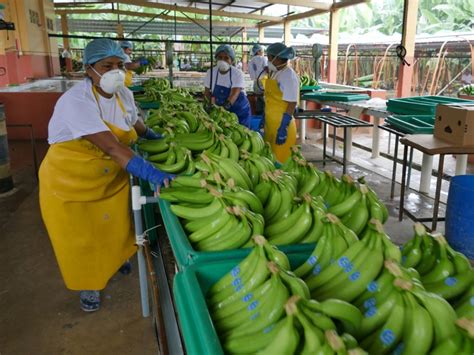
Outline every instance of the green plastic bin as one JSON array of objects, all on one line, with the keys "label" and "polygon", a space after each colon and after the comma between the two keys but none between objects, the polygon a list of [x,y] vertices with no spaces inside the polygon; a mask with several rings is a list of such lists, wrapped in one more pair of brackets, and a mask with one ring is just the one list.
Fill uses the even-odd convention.
[{"label": "green plastic bin", "polygon": [[438,104],[468,103],[472,103],[472,101],[468,100],[451,97],[439,96],[420,96],[416,97],[411,97],[395,99],[389,99],[387,103],[387,110],[394,113],[398,114],[417,115],[430,115],[434,116],[436,112],[436,108]]},{"label": "green plastic bin", "polygon": [[[173,291],[175,303],[185,346],[188,355],[217,355],[224,354],[216,331],[212,322],[211,317],[205,299],[205,295],[210,287],[240,262],[243,258],[221,261],[216,261],[203,264],[189,266],[184,270],[177,273],[174,279]],[[307,260],[311,252],[305,253],[287,253],[292,268],[295,268]]]},{"label": "green plastic bin", "polygon": [[[203,251],[196,251],[191,244],[177,216],[172,212],[168,201],[160,200],[159,205],[161,214],[178,267],[180,270],[192,265],[236,258],[242,258],[249,254],[250,248],[230,250],[205,252]],[[299,244],[283,246],[278,247],[286,253],[311,253],[315,246],[314,242],[307,244]]]},{"label": "green plastic bin", "polygon": [[135,93],[140,93],[145,91],[144,86],[140,85],[136,85],[128,87],[128,89]]},{"label": "green plastic bin", "polygon": [[159,109],[160,105],[160,103],[158,102],[144,102],[136,101],[140,108],[144,110],[149,109]]},{"label": "green plastic bin", "polygon": [[313,99],[320,101],[334,101],[347,102],[367,100],[371,98],[367,94],[347,93],[324,92],[323,92],[321,93],[309,93],[304,95],[303,98],[304,100]]},{"label": "green plastic bin", "polygon": [[300,87],[300,92],[307,92],[316,91],[321,89],[321,86],[317,85],[313,86],[304,86]]},{"label": "green plastic bin", "polygon": [[402,132],[412,134],[432,134],[434,129],[434,117],[429,115],[392,115],[386,118],[386,122],[395,128]]}]

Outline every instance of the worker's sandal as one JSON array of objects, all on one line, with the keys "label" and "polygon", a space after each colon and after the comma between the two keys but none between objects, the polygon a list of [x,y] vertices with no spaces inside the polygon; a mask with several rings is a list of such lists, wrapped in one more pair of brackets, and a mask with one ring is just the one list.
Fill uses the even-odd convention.
[{"label": "worker's sandal", "polygon": [[132,264],[128,261],[127,261],[119,268],[119,272],[124,275],[127,275],[131,273]]},{"label": "worker's sandal", "polygon": [[86,312],[93,312],[99,310],[100,306],[100,291],[86,290],[84,291],[80,291],[80,305],[82,310]]}]

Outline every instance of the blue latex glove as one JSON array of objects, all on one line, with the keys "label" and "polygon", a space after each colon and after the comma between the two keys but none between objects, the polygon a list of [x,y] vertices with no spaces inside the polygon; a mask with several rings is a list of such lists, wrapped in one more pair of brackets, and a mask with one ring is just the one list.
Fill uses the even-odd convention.
[{"label": "blue latex glove", "polygon": [[145,132],[144,138],[148,140],[154,140],[161,139],[164,137],[159,133],[157,133],[152,130],[148,126]]},{"label": "blue latex glove", "polygon": [[175,178],[175,175],[163,172],[157,169],[150,163],[139,156],[136,155],[128,161],[126,168],[126,171],[133,175],[149,182],[159,187],[163,185],[166,181],[170,181]]},{"label": "blue latex glove", "polygon": [[282,120],[280,126],[277,131],[276,143],[277,145],[281,145],[285,143],[287,139],[288,131],[288,126],[292,120],[292,116],[285,112],[283,115]]},{"label": "blue latex glove", "polygon": [[223,104],[224,109],[229,110],[231,109],[232,105],[230,101],[228,100],[227,99],[224,103],[224,106]]},{"label": "blue latex glove", "polygon": [[139,62],[140,66],[143,66],[149,64],[148,60],[145,58],[140,58],[138,62]]}]

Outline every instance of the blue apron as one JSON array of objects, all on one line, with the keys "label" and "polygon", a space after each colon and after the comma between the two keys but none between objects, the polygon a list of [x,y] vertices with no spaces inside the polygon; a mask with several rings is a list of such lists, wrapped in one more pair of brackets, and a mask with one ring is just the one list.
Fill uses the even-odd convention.
[{"label": "blue apron", "polygon": [[[237,115],[240,124],[250,128],[251,118],[251,111],[250,104],[246,95],[241,91],[237,99],[234,103],[229,110]],[[216,105],[223,106],[230,94],[232,86],[232,69],[230,69],[230,88],[225,87],[217,84],[219,73],[219,69],[217,72],[214,89],[212,94],[216,100]]]}]

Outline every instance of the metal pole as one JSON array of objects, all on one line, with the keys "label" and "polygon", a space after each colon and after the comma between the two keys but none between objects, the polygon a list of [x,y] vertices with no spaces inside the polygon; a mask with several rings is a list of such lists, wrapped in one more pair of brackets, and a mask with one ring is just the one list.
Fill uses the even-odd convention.
[{"label": "metal pole", "polygon": [[148,284],[146,270],[146,263],[144,255],[143,244],[144,243],[143,228],[141,209],[141,204],[140,200],[141,196],[141,190],[139,185],[135,185],[131,187],[132,193],[132,206],[134,218],[136,243],[138,246],[137,256],[138,260],[139,276],[140,290],[142,309],[142,313],[143,317],[148,317],[150,314],[148,292]]},{"label": "metal pole", "polygon": [[210,71],[210,88],[211,96],[212,98],[212,93],[213,73],[213,34],[212,13],[212,0],[209,0],[209,32],[210,58],[211,62]]}]

